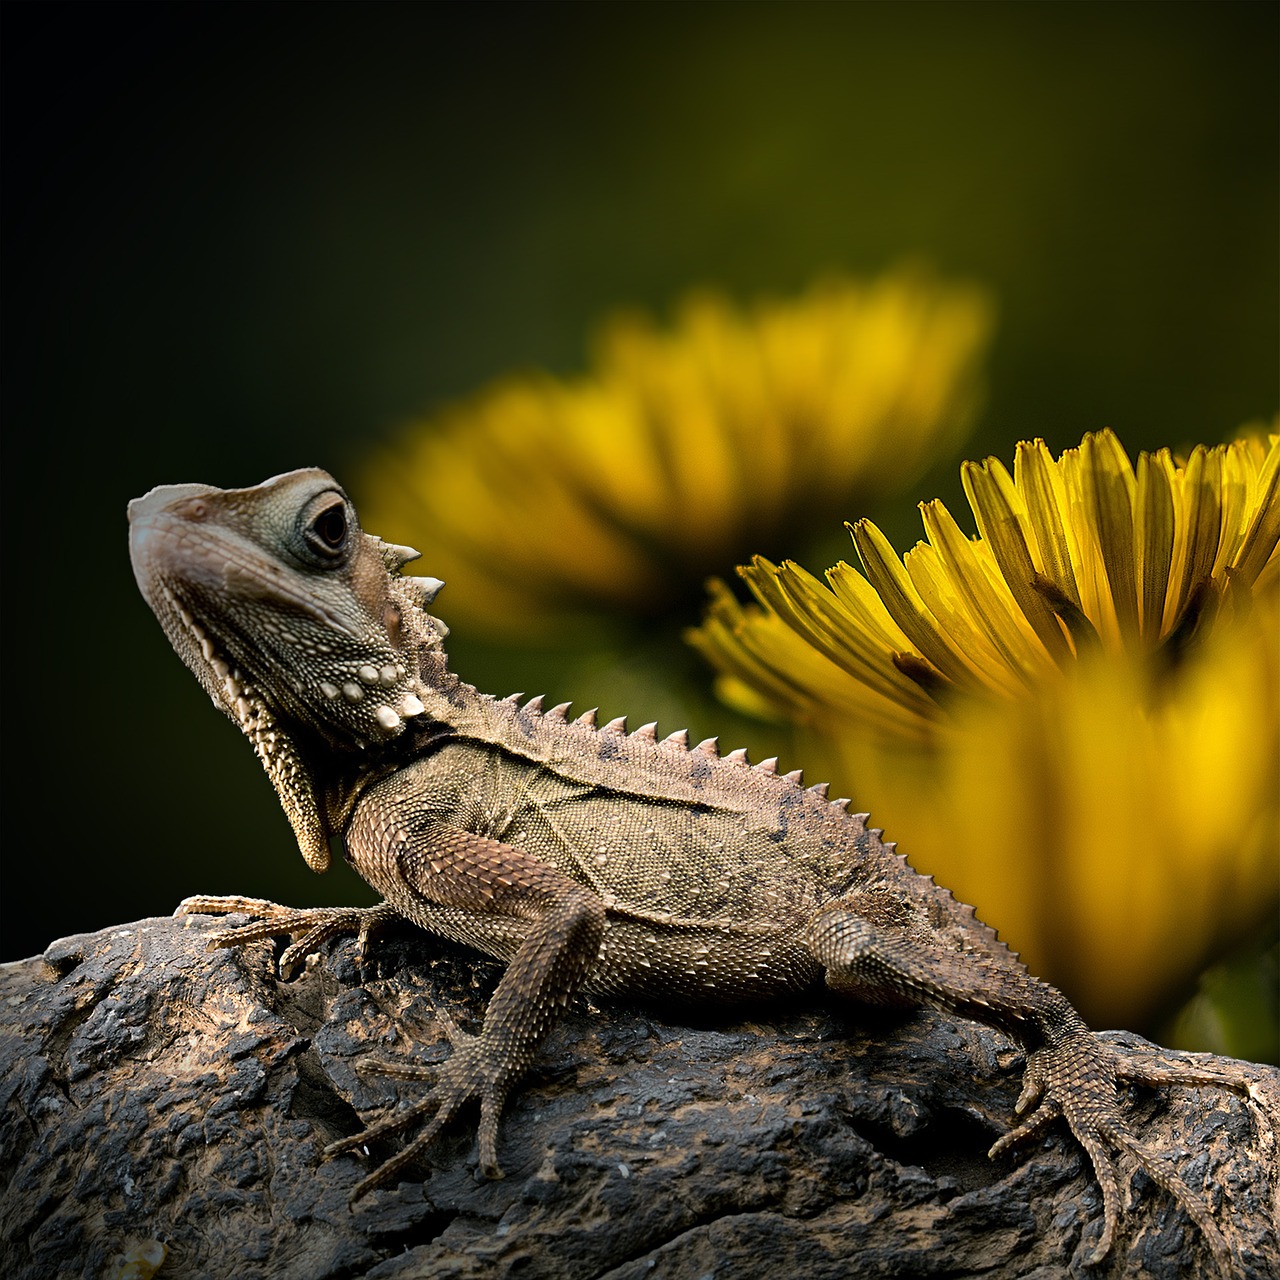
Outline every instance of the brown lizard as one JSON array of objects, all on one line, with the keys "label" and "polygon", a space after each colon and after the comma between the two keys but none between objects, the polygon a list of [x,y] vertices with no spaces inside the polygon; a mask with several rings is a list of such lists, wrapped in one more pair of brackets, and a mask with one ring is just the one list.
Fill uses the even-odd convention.
[{"label": "brown lizard", "polygon": [[1103,1221],[1093,1260],[1105,1258],[1116,1236],[1122,1188],[1117,1162],[1139,1166],[1186,1210],[1225,1272],[1231,1256],[1208,1208],[1164,1158],[1144,1148],[1121,1113],[1116,1086],[1228,1084],[1212,1072],[1151,1066],[1097,1038],[1058,990],[1034,977],[971,908],[910,866],[848,803],[736,751],[720,756],[714,738],[691,747],[683,731],[659,740],[651,723],[628,734],[622,719],[597,728],[593,711],[569,721],[567,708],[485,696],[449,671],[442,643],[448,629],[425,610],[442,584],[400,573],[417,552],[364,534],[345,491],[323,470],[299,470],[238,491],[193,484],[160,487],[129,505],[134,576],[171,642],[213,699],[250,739],[283,804],[308,865],[323,872],[336,835],[353,867],[383,898],[374,908],[296,910],[255,899],[195,897],[179,908],[188,913],[249,912],[261,921],[213,934],[210,946],[234,946],[274,935],[294,938],[280,960],[285,972],[337,932],[358,931],[361,956],[372,928],[397,916],[507,963],[476,1036],[445,1023],[454,1051],[441,1068],[373,1061],[365,1069],[405,1080],[435,1080],[421,1100],[327,1149],[346,1152],[430,1117],[417,1136],[356,1186],[353,1200],[399,1174],[466,1104],[478,1101],[480,1167],[498,1177],[497,1132],[503,1102],[574,993],[722,1004],[782,996],[821,984],[842,996],[883,1004],[925,1004],[999,1028],[1027,1050],[1020,1124],[993,1144],[993,1157],[1062,1117],[1092,1162],[1103,1195]]}]

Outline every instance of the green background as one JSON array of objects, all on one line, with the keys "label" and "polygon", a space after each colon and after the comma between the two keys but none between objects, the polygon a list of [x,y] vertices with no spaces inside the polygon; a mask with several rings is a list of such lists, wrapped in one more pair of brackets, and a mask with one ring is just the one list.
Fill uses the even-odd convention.
[{"label": "green background", "polygon": [[[664,308],[691,284],[722,284],[739,296],[798,288],[824,268],[873,273],[912,256],[991,287],[1001,307],[986,410],[968,453],[1010,453],[1017,438],[1042,434],[1056,450],[1111,425],[1130,449],[1220,439],[1278,404],[1276,6],[1268,4],[402,4],[4,6],[3,672],[6,746],[0,959],[35,953],[56,936],[167,912],[187,893],[243,892],[297,903],[369,900],[345,867],[318,881],[305,869],[260,766],[171,653],[130,579],[124,503],[159,482],[249,483],[302,464],[344,471],[419,413],[516,366],[578,369],[592,322],[620,303]],[[495,692],[538,687],[549,656],[493,655],[459,641],[454,666]],[[959,497],[953,457],[877,518],[900,543],[916,535],[916,497]]]}]

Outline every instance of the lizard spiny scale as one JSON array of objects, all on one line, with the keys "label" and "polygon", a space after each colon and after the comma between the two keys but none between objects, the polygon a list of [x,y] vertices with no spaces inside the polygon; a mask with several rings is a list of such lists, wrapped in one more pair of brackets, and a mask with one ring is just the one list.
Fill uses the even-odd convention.
[{"label": "lizard spiny scale", "polygon": [[[190,485],[161,487],[130,504],[130,550],[137,582],[179,656],[251,742],[279,795],[309,866],[324,870],[331,836],[341,838],[349,861],[383,899],[374,909],[294,909],[242,898],[192,898],[182,908],[199,914],[250,909],[261,921],[214,935],[216,945],[235,946],[265,936],[294,936],[290,964],[338,930],[368,931],[396,917],[496,957],[507,965],[476,1036],[445,1024],[454,1047],[424,1097],[406,1111],[331,1145],[339,1153],[423,1120],[426,1126],[401,1152],[357,1185],[355,1198],[399,1174],[467,1102],[480,1101],[480,1166],[495,1174],[498,1119],[504,1101],[573,994],[718,1004],[794,996],[822,983],[835,998],[924,1004],[994,1026],[1027,1050],[1022,1110],[1036,1109],[991,1149],[994,1155],[1061,1118],[1085,1148],[1104,1195],[1094,1261],[1114,1246],[1122,1198],[1116,1156],[1135,1159],[1190,1217],[1224,1275],[1233,1262],[1211,1214],[1166,1161],[1143,1148],[1120,1110],[1117,1082],[1201,1085],[1226,1082],[1191,1069],[1157,1069],[1093,1034],[1059,991],[1035,978],[970,907],[920,874],[823,783],[803,790],[799,770],[779,781],[773,758],[752,769],[742,748],[720,757],[715,737],[689,751],[684,730],[659,742],[652,723],[627,736],[624,716],[598,729],[594,709],[566,723],[567,703],[541,715],[542,700],[484,696],[450,671],[443,646],[448,627],[425,610],[442,584],[399,574],[411,552],[363,533],[347,495],[326,472],[304,469],[240,491]],[[384,1072],[415,1082],[426,1073],[415,1063],[381,1064]]]}]

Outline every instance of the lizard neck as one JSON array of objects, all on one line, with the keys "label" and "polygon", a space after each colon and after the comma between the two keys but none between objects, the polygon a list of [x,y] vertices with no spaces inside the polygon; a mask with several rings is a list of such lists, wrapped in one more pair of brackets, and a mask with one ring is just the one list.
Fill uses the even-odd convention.
[{"label": "lizard neck", "polygon": [[303,745],[328,830],[338,835],[344,832],[358,800],[369,787],[459,735],[471,740],[497,743],[502,737],[495,713],[496,702],[449,670],[447,657],[436,634],[419,648],[415,662],[419,677],[414,688],[424,710],[407,722],[404,733],[378,750],[348,748],[335,751],[332,744],[316,740]]}]

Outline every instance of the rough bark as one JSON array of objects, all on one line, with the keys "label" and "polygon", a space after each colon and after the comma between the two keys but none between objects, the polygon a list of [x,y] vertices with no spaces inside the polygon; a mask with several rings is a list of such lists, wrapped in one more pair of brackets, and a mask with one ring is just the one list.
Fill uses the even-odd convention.
[{"label": "rough bark", "polygon": [[[349,1207],[346,1199],[368,1165],[355,1155],[322,1161],[321,1148],[420,1088],[356,1074],[352,1064],[367,1055],[442,1059],[448,1048],[432,1009],[444,1006],[464,1025],[477,1023],[498,967],[410,932],[374,940],[372,965],[361,971],[346,940],[290,983],[274,976],[272,943],[206,953],[203,938],[222,921],[150,919],[55,943],[43,956],[0,969],[0,1273],[8,1277],[150,1277],[185,1277],[399,1278],[408,1276],[582,1278],[806,1276],[1173,1277],[1212,1274],[1211,1260],[1186,1218],[1144,1174],[1135,1174],[1120,1240],[1102,1267],[1084,1265],[1100,1230],[1100,1197],[1082,1152],[1058,1126],[1016,1157],[990,1161],[985,1150],[1008,1125],[1019,1089],[1020,1057],[997,1033],[927,1013],[893,1017],[815,1000],[721,1017],[576,1003],[549,1040],[539,1065],[510,1101],[499,1134],[505,1180],[478,1180],[471,1128],[446,1136],[413,1178]],[[1275,1117],[1280,1076],[1274,1068],[1198,1058],[1253,1086],[1260,1105],[1224,1088],[1129,1090],[1129,1111],[1143,1140],[1174,1158],[1190,1186],[1206,1189],[1247,1278],[1277,1273]],[[1112,1038],[1169,1062],[1182,1057],[1120,1032]]]}]

